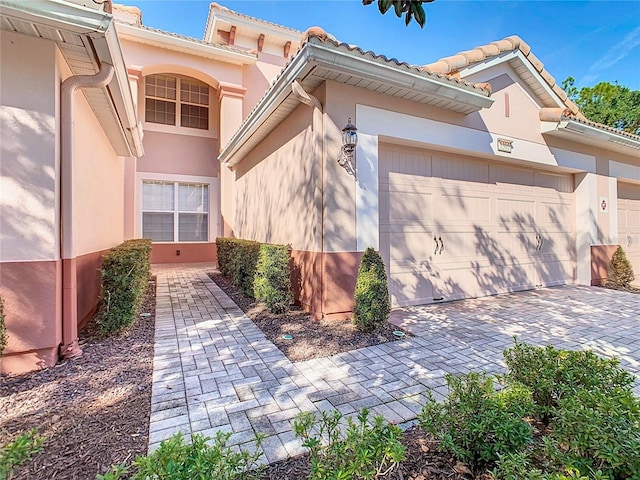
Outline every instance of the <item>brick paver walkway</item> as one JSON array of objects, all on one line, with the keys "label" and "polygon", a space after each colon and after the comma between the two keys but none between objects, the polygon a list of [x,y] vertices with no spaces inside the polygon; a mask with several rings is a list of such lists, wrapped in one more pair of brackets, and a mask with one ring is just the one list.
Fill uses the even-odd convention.
[{"label": "brick paver walkway", "polygon": [[149,449],[154,450],[161,440],[178,431],[188,435],[199,432],[211,437],[219,430],[232,433],[230,444],[253,448],[254,431],[268,435],[263,445],[265,462],[273,462],[302,451],[291,430],[292,421],[299,412],[337,409],[346,415],[365,407],[399,423],[413,419],[426,399],[424,393],[429,388],[438,399],[446,395],[444,373],[464,373],[470,370],[503,371],[502,350],[512,345],[514,334],[522,341],[540,345],[551,343],[562,348],[589,348],[604,356],[617,356],[628,370],[640,376],[640,296],[592,287],[561,287],[445,304],[399,309],[392,312],[391,321],[414,334],[412,338],[304,362],[291,363],[205,274],[214,266],[185,266],[157,267],[157,299],[154,367]]}]

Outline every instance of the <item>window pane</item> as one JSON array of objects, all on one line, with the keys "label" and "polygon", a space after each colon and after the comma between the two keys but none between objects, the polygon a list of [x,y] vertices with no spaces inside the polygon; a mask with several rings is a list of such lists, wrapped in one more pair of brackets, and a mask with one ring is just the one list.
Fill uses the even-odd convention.
[{"label": "window pane", "polygon": [[204,213],[179,213],[179,241],[208,241],[208,214]]},{"label": "window pane", "polygon": [[209,87],[207,84],[194,80],[181,79],[181,93],[181,101],[205,106],[209,107]]},{"label": "window pane", "polygon": [[153,210],[158,211],[174,211],[174,183],[158,182],[143,182],[143,196],[142,207],[143,211]]},{"label": "window pane", "polygon": [[179,203],[178,210],[181,212],[197,212],[205,213],[209,211],[208,185],[196,184],[179,184]]},{"label": "window pane", "polygon": [[195,128],[208,130],[208,126],[209,108],[181,103],[181,126],[184,127]]},{"label": "window pane", "polygon": [[170,125],[175,125],[176,121],[176,104],[173,102],[158,100],[150,98],[145,98],[145,121],[155,123]]},{"label": "window pane", "polygon": [[174,100],[176,99],[176,78],[164,75],[151,75],[146,77],[145,78],[145,95],[148,96],[156,97]]},{"label": "window pane", "polygon": [[174,242],[174,213],[168,213],[143,212],[143,237],[155,241],[163,241]]}]

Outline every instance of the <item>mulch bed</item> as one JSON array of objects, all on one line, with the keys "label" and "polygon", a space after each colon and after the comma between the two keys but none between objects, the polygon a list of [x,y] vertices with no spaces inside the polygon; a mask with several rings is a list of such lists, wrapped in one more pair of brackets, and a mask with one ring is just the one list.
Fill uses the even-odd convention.
[{"label": "mulch bed", "polygon": [[[322,357],[397,340],[392,331],[402,330],[390,324],[386,324],[376,332],[370,333],[359,332],[351,321],[339,321],[315,320],[306,312],[299,308],[295,308],[283,314],[273,314],[262,304],[251,298],[246,297],[229,279],[218,272],[211,272],[207,274],[240,308],[262,331],[268,339],[278,347],[290,361],[295,362]],[[293,335],[292,341],[283,339],[284,334]],[[410,337],[409,333],[405,331],[405,338]]]},{"label": "mulch bed", "polygon": [[155,317],[155,280],[150,286],[141,311],[152,315],[142,317],[128,330],[116,336],[106,337],[100,333],[94,317],[80,334],[80,345],[84,353],[79,358],[62,362],[51,368],[17,376],[3,376],[0,382],[0,446],[32,428],[36,428],[46,439],[42,451],[16,470],[16,479],[94,479],[97,473],[104,473],[110,465],[132,460],[137,455],[145,455],[147,450],[153,363],[153,348]]},{"label": "mulch bed", "polygon": [[[415,426],[405,430],[402,442],[406,449],[406,459],[400,464],[398,469],[383,478],[391,480],[489,480],[493,478],[488,472],[472,473],[468,466],[457,461],[449,455],[438,452],[437,443],[422,430]],[[261,480],[298,480],[306,478],[310,471],[309,455],[306,454],[271,464],[262,472]]]}]

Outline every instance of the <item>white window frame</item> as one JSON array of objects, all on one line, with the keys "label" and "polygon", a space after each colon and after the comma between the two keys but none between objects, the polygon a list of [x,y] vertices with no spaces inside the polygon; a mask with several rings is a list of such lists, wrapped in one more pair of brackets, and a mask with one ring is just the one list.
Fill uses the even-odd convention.
[{"label": "white window frame", "polygon": [[[158,72],[143,76],[140,85],[140,106],[139,110],[141,118],[143,118],[143,129],[150,131],[205,137],[212,138],[217,138],[217,123],[215,117],[214,91],[210,85],[200,79],[183,75],[170,73],[162,73]],[[209,89],[208,120],[208,130],[181,126],[181,103],[200,106],[205,106],[181,101],[181,78],[190,81],[197,81],[207,85]],[[146,121],[146,98],[170,102],[175,102],[176,106],[175,115],[176,119],[176,123],[172,125]],[[169,77],[176,79],[176,100],[151,96],[147,97],[146,90],[146,78],[154,75],[159,75]]]},{"label": "white window frame", "polygon": [[[136,204],[134,233],[136,238],[141,238],[143,231],[142,225],[143,217],[143,204],[143,185],[144,181],[173,183],[177,186],[174,189],[174,197],[176,202],[174,205],[174,241],[166,241],[152,242],[155,244],[203,244],[215,242],[215,238],[220,236],[220,211],[219,207],[220,187],[219,177],[211,177],[141,172],[136,173],[136,174],[135,204]],[[208,241],[179,241],[178,208],[177,198],[178,192],[177,184],[198,184],[207,185],[208,189],[209,202],[208,221]]]}]

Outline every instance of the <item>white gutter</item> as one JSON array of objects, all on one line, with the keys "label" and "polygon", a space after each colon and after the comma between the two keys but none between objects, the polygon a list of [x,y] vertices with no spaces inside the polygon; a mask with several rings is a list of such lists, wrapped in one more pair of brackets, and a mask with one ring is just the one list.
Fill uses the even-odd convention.
[{"label": "white gutter", "polygon": [[257,56],[251,53],[231,50],[193,40],[190,40],[169,35],[156,31],[127,24],[118,22],[116,27],[120,38],[140,43],[198,56],[204,57],[208,59],[219,60],[238,65],[249,64],[255,64],[257,60]]},{"label": "white gutter", "polygon": [[99,72],[94,75],[79,75],[70,77],[62,82],[60,94],[61,98],[60,114],[61,122],[61,182],[60,186],[61,196],[61,228],[60,226],[63,288],[62,303],[62,343],[59,354],[64,358],[70,358],[82,355],[82,350],[78,347],[77,288],[77,272],[74,264],[75,260],[75,253],[73,223],[73,94],[80,87],[103,88],[110,82],[116,69],[111,65],[103,63]]},{"label": "white gutter", "polygon": [[373,81],[385,82],[392,86],[408,89],[438,98],[468,104],[478,109],[490,107],[495,100],[487,96],[455,84],[451,84],[406,70],[400,70],[391,66],[338,50],[338,47],[331,48],[315,43],[307,42],[260,101],[254,110],[231,138],[218,157],[219,161],[231,166],[237,164],[241,159],[231,160],[245,143],[292,92],[291,83],[302,80],[318,66],[327,67],[332,71],[356,76]]},{"label": "white gutter", "polygon": [[452,81],[442,80],[437,80],[414,71],[396,68],[391,65],[359,56],[358,57],[343,51],[338,48],[329,48],[321,44],[308,43],[306,47],[312,47],[310,58],[318,64],[329,67],[335,72],[339,72],[350,75],[361,76],[368,80],[372,80],[430,95],[445,100],[455,100],[481,109],[490,107],[493,103],[493,99],[478,92],[473,91],[468,87],[457,85]]},{"label": "white gutter", "polygon": [[57,0],[31,0],[27,1],[1,0],[2,16],[8,16],[56,28],[63,26],[70,31],[82,34],[86,34],[94,31],[101,32],[106,30],[113,18],[101,11]]},{"label": "white gutter", "polygon": [[595,125],[591,125],[578,121],[565,118],[558,122],[541,121],[541,133],[546,134],[563,134],[577,137],[575,141],[587,140],[592,144],[597,144],[603,148],[609,148],[614,147],[633,150],[628,154],[636,154],[640,149],[640,137],[634,138],[599,127]]}]

